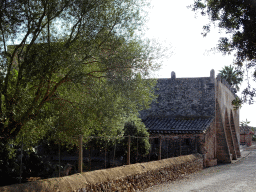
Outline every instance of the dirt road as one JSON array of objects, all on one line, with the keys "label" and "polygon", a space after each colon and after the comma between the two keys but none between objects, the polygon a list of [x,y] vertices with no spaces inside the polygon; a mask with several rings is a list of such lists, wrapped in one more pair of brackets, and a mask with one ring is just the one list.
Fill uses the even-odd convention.
[{"label": "dirt road", "polygon": [[256,191],[256,147],[247,148],[247,157],[243,158],[239,161],[233,164],[218,165],[218,166],[205,169],[197,173],[190,175],[185,178],[181,180],[168,183],[153,187],[146,190],[146,192],[165,192],[169,191],[174,192],[252,192]]}]

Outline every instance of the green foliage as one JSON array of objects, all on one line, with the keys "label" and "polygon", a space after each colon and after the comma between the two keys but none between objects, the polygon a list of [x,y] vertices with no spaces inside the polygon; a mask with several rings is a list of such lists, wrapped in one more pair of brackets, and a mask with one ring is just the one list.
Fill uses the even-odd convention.
[{"label": "green foliage", "polygon": [[[252,141],[256,141],[256,137],[254,133],[252,136]],[[256,132],[256,128],[255,127],[251,127],[252,131],[255,133]]]},{"label": "green foliage", "polygon": [[[22,177],[20,182],[26,182],[26,179],[30,177],[35,177],[48,178],[54,176],[54,171],[58,170],[58,165],[52,163],[46,155],[53,154],[55,155],[58,154],[58,144],[57,146],[52,142],[46,141],[48,140],[44,140],[40,142],[40,146],[43,146],[45,151],[43,155],[38,153],[38,150],[34,148],[28,148],[25,146],[23,146],[23,151],[21,144],[13,144],[9,145],[9,149],[5,151],[6,155],[5,158],[1,157],[0,164],[0,172],[5,174],[0,174],[0,186],[3,186],[12,184],[19,183],[20,172]],[[1,145],[0,153],[4,155],[4,149]],[[61,152],[67,149],[61,146]],[[22,157],[22,162],[20,161]],[[9,158],[8,156],[9,153]]]},{"label": "green foliage", "polygon": [[[138,115],[130,115],[129,117],[124,119],[123,122],[122,126],[117,132],[117,137],[110,136],[110,134],[106,135],[106,133],[102,134],[101,130],[99,134],[105,135],[104,136],[104,137],[89,138],[85,138],[85,146],[88,147],[95,147],[98,149],[110,149],[115,148],[117,149],[116,156],[119,157],[127,155],[128,141],[128,137],[130,134],[131,140],[131,159],[133,163],[137,160],[134,159],[137,157],[137,152],[140,157],[141,158],[149,153],[150,147],[149,138],[149,134],[146,127],[145,126],[142,122],[137,116]],[[98,134],[94,132],[90,135],[96,136]]]},{"label": "green foliage", "polygon": [[237,88],[235,89],[239,90],[239,85],[242,83],[243,79],[243,73],[241,71],[237,70],[236,70],[230,65],[231,66],[226,66],[221,70],[220,71],[221,78],[224,78],[231,86]]},{"label": "green foliage", "polygon": [[[0,93],[0,130],[4,145],[9,142],[19,143],[23,137],[25,146],[32,146],[46,135],[51,139],[61,140],[65,143],[76,144],[73,138],[80,134],[86,135],[122,135],[125,121],[132,114],[138,114],[138,110],[146,109],[155,97],[153,90],[156,81],[143,81],[160,65],[155,61],[161,53],[159,47],[150,45],[150,41],[142,41],[138,35],[143,28],[145,14],[143,9],[147,3],[143,0],[138,1],[126,0],[89,1],[75,0],[27,1],[16,0],[10,2],[5,0],[0,7],[1,16],[0,31],[1,64]],[[16,45],[9,45],[12,40],[20,43]]]},{"label": "green foliage", "polygon": [[[217,46],[220,51],[225,54],[235,52],[236,59],[233,64],[239,67],[238,71],[242,74],[243,71],[247,71],[252,70],[253,77],[255,82],[255,71],[256,57],[255,59],[256,51],[256,30],[256,4],[254,0],[237,0],[233,1],[221,0],[196,0],[194,4],[190,6],[193,11],[200,11],[202,15],[208,15],[211,21],[217,23],[218,27],[225,30],[230,34],[230,38],[224,37],[220,38],[218,46]],[[244,97],[243,100],[247,100],[248,95],[251,101],[255,95],[255,88],[252,89],[248,81],[248,86],[243,92]],[[203,34],[206,35],[210,32],[211,23],[210,23],[204,27],[205,31]]]},{"label": "green foliage", "polygon": [[250,123],[251,122],[246,119],[245,121],[241,121],[240,125],[243,126],[249,126]]},{"label": "green foliage", "polygon": [[124,135],[126,136],[130,135],[131,136],[139,137],[138,139],[136,138],[132,139],[131,146],[131,153],[136,154],[138,149],[138,154],[143,156],[148,154],[150,149],[149,136],[149,134],[144,124],[138,119],[138,120],[133,121],[129,121],[125,123],[124,130]]},{"label": "green foliage", "polygon": [[[142,41],[140,36],[143,31],[143,26],[145,13],[143,9],[146,5],[147,0],[94,0],[90,1],[78,0],[34,0],[28,1],[15,0],[0,2],[0,119],[0,146],[0,171],[8,174],[13,177],[19,169],[18,159],[20,147],[22,140],[28,159],[26,164],[27,170],[31,169],[32,164],[30,160],[34,154],[34,150],[40,140],[47,139],[45,142],[64,145],[71,150],[77,143],[77,137],[80,133],[85,136],[123,136],[125,132],[125,123],[132,117],[136,120],[135,124],[137,129],[133,134],[141,136],[147,136],[147,132],[137,117],[139,111],[149,107],[151,101],[155,99],[154,88],[156,80],[144,80],[151,76],[153,71],[159,68],[158,58],[163,55],[161,49],[148,40]],[[50,162],[45,161],[39,156],[34,162],[42,171],[42,176],[50,175],[55,168]],[[149,148],[149,142],[145,139],[140,139],[140,154],[146,154]],[[108,140],[95,143],[102,145],[107,143],[108,147],[113,147],[113,141]],[[49,150],[54,150],[53,144]],[[131,149],[135,151],[135,146]]]},{"label": "green foliage", "polygon": [[[117,148],[121,149],[121,153],[117,151],[117,154],[124,156],[128,155],[127,154],[128,148],[128,136],[130,136],[131,142],[130,149],[131,157],[130,155],[131,161],[131,163],[135,163],[148,154],[151,146],[150,147],[149,138],[149,134],[146,127],[145,126],[138,117],[134,116],[132,118],[132,116],[125,122],[124,127],[124,134],[125,138],[121,140],[121,141],[117,146]],[[122,153],[126,152],[125,153],[125,154]],[[127,157],[123,158],[126,159],[126,158]]]},{"label": "green foliage", "polygon": [[236,97],[232,102],[233,108],[236,110],[240,108],[241,108],[242,102],[239,98],[240,97]]}]

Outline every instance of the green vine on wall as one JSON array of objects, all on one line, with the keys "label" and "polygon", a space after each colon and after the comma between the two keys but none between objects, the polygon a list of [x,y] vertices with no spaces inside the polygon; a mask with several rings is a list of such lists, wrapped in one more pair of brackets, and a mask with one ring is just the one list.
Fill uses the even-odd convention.
[{"label": "green vine on wall", "polygon": [[232,103],[234,110],[236,110],[240,108],[242,104],[242,102],[239,97],[236,97],[232,102]]}]

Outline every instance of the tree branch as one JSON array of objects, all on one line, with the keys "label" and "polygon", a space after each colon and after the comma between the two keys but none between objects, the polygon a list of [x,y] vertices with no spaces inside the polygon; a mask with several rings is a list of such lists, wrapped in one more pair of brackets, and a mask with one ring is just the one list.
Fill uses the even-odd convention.
[{"label": "tree branch", "polygon": [[58,97],[54,97],[56,98],[49,99],[48,101],[61,100],[63,101],[71,104],[73,108],[77,109],[82,115],[82,111],[76,107],[75,108],[73,104],[75,103],[80,105],[80,103],[76,102],[72,102],[68,100]]},{"label": "tree branch", "polygon": [[[45,102],[47,102],[53,95],[59,86],[63,84],[65,82],[66,82],[67,79],[72,70],[70,70],[68,74],[67,72],[67,75],[58,82],[51,91],[49,94],[49,90],[47,90],[43,98],[39,104],[37,108],[37,114],[40,109],[41,109]],[[26,114],[31,114],[32,111],[35,106],[31,106],[31,107]]]}]

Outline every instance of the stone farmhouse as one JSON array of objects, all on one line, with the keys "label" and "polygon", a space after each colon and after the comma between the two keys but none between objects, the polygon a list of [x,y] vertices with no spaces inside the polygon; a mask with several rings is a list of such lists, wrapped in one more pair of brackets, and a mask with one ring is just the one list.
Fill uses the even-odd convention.
[{"label": "stone farmhouse", "polygon": [[243,145],[251,146],[252,144],[252,138],[254,134],[254,131],[251,129],[253,128],[247,125],[241,125],[240,128],[240,144]]},{"label": "stone farmhouse", "polygon": [[[157,100],[152,103],[150,109],[141,111],[141,117],[148,130],[152,136],[167,136],[191,138],[200,138],[195,141],[199,149],[199,153],[203,154],[205,166],[213,166],[217,164],[217,162],[225,163],[229,163],[241,156],[240,151],[239,109],[235,110],[231,102],[236,98],[235,89],[231,88],[229,84],[218,75],[215,79],[215,71],[211,69],[210,77],[186,78],[176,78],[175,72],[171,72],[171,78],[163,78],[157,79],[157,84],[155,90],[158,96]],[[194,137],[196,135],[199,137]]]}]

